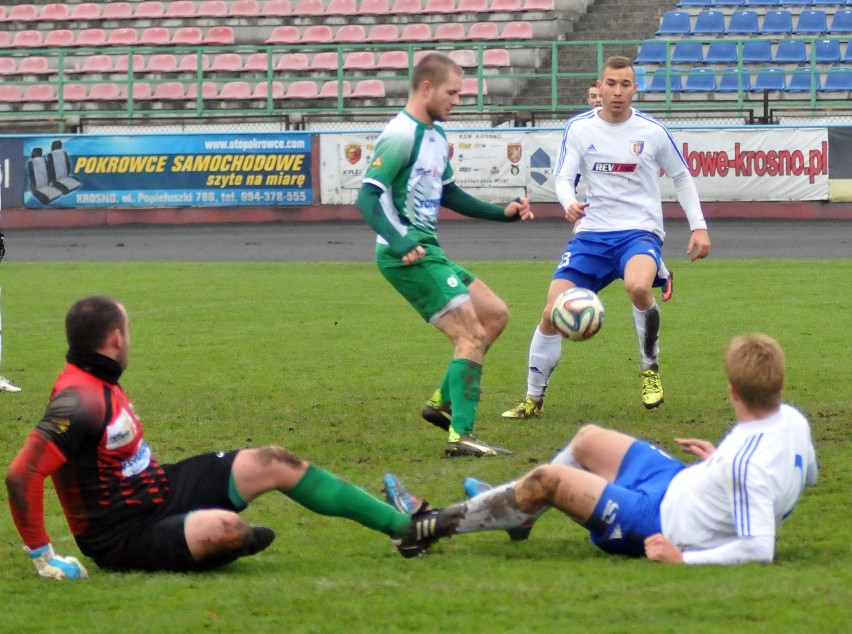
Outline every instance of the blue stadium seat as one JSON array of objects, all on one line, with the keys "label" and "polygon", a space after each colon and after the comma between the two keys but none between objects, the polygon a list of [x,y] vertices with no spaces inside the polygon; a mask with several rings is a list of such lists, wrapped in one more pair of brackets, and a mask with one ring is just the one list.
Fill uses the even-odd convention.
[{"label": "blue stadium seat", "polygon": [[690,17],[689,13],[681,11],[668,11],[663,14],[660,29],[657,31],[657,35],[689,35],[691,31]]},{"label": "blue stadium seat", "polygon": [[833,63],[840,61],[840,42],[837,40],[816,40],[813,45],[813,53],[816,63]]},{"label": "blue stadium seat", "polygon": [[852,90],[852,69],[847,66],[833,66],[826,72],[822,90],[827,91],[848,91]]},{"label": "blue stadium seat", "polygon": [[672,68],[668,76],[665,69],[658,69],[653,75],[650,83],[647,87],[646,92],[666,92],[666,84],[667,76],[670,78],[670,86],[671,92],[678,92],[682,91],[682,70],[678,69]]},{"label": "blue stadium seat", "polygon": [[746,2],[745,0],[715,0],[713,4],[715,8],[716,7],[736,7],[745,6]]},{"label": "blue stadium seat", "polygon": [[795,63],[803,63],[808,59],[806,47],[806,42],[799,40],[786,40],[778,43],[775,54],[772,59],[773,62],[778,63],[790,64]]},{"label": "blue stadium seat", "polygon": [[742,54],[742,60],[745,64],[768,63],[771,59],[771,43],[767,40],[750,40],[743,43]]},{"label": "blue stadium seat", "polygon": [[780,0],[779,3],[780,6],[807,6],[811,5],[813,0]]},{"label": "blue stadium seat", "polygon": [[760,33],[767,34],[788,34],[792,32],[792,13],[787,10],[770,10],[765,13]]},{"label": "blue stadium seat", "polygon": [[824,34],[827,30],[827,20],[825,11],[819,10],[805,10],[800,13],[793,33],[798,35],[815,34]]},{"label": "blue stadium seat", "polygon": [[759,29],[759,15],[756,11],[748,10],[740,10],[732,12],[726,32],[727,35],[741,34],[745,34],[749,35],[758,33]]},{"label": "blue stadium seat", "polygon": [[845,9],[835,12],[828,30],[829,33],[852,33],[852,10],[848,9]]},{"label": "blue stadium seat", "polygon": [[741,76],[742,82],[742,88],[744,92],[748,92],[751,86],[750,82],[751,78],[747,72],[740,74],[738,68],[734,67],[727,67],[720,75],[717,87],[717,92],[723,92],[734,93],[738,92],[738,83]]},{"label": "blue stadium seat", "polygon": [[641,44],[637,57],[634,61],[641,64],[663,64],[666,60],[666,50],[668,45],[666,42],[650,41],[646,41]]},{"label": "blue stadium seat", "polygon": [[641,92],[647,90],[647,85],[646,70],[644,66],[639,65],[634,67],[634,69],[637,87],[637,91]]},{"label": "blue stadium seat", "polygon": [[750,7],[773,7],[778,6],[780,0],[748,0],[747,5]]},{"label": "blue stadium seat", "polygon": [[683,7],[694,7],[709,8],[713,4],[713,0],[680,0],[677,5],[678,8]]},{"label": "blue stadium seat", "polygon": [[703,44],[699,41],[688,39],[684,39],[676,43],[673,49],[671,60],[673,64],[690,64],[703,62]]},{"label": "blue stadium seat", "polygon": [[722,35],[725,31],[725,15],[722,11],[708,10],[703,10],[697,14],[694,27],[691,34],[698,35]]},{"label": "blue stadium seat", "polygon": [[711,92],[716,90],[716,82],[715,71],[711,68],[703,67],[705,68],[693,68],[689,70],[685,78],[683,86],[683,92]]},{"label": "blue stadium seat", "polygon": [[827,6],[836,7],[839,5],[849,5],[848,0],[845,3],[841,0],[813,0],[813,6]]},{"label": "blue stadium seat", "polygon": [[776,91],[782,91],[786,89],[786,75],[783,68],[775,67],[766,67],[760,69],[754,78],[751,89],[752,92],[757,92],[765,90]]},{"label": "blue stadium seat", "polygon": [[[787,88],[787,92],[810,92],[811,88],[811,68],[808,66],[801,66],[794,69],[791,75]],[[821,83],[820,74],[817,70],[813,75],[814,77],[816,90],[821,90]]]},{"label": "blue stadium seat", "polygon": [[721,41],[714,41],[709,44],[707,52],[704,59],[705,63],[716,64],[735,64],[737,60],[737,46],[735,42]]}]

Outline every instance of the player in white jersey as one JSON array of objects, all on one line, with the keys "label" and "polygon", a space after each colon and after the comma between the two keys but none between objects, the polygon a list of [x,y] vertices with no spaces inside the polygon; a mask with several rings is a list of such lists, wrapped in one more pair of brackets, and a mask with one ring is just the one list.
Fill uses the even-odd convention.
[{"label": "player in white jersey", "polygon": [[[468,500],[456,533],[499,529],[513,531],[525,526],[527,536],[534,520],[553,506],[589,531],[592,542],[608,552],[673,563],[725,565],[755,561],[773,561],[777,528],[791,513],[805,486],[817,484],[817,463],[808,422],[800,412],[780,401],[784,380],[784,354],[775,340],[761,333],[736,337],[726,350],[724,364],[737,423],[717,448],[707,441],[695,439],[674,439],[686,452],[701,459],[689,467],[647,443],[622,433],[586,424],[550,464],[536,468],[518,480],[485,490]],[[395,486],[389,501],[400,508],[397,498],[408,495],[410,507],[415,502],[394,476],[386,476]]]},{"label": "player in white jersey", "polygon": [[[21,388],[17,387],[0,374],[0,391],[13,392],[20,392]],[[0,261],[1,263],[5,255],[5,245],[4,234],[0,231]],[[2,323],[0,320],[0,360],[2,360]],[[2,191],[3,174],[1,170],[0,173],[0,191]],[[0,297],[2,294],[2,289],[0,289]]]},{"label": "player in white jersey", "polygon": [[[607,58],[598,85],[603,106],[571,118],[566,126],[556,168],[556,192],[568,221],[574,224],[574,232],[552,278],[543,315],[534,333],[529,349],[527,395],[517,407],[503,413],[504,418],[522,419],[541,416],[546,387],[562,353],[562,337],[551,321],[552,304],[560,293],[574,286],[599,291],[617,279],[622,279],[633,306],[633,318],[640,346],[643,405],[649,409],[659,406],[664,399],[658,364],[660,313],[651,288],[664,286],[664,300],[671,291],[671,279],[661,260],[664,231],[659,179],[661,170],[674,180],[678,200],[685,212],[692,232],[687,251],[693,261],[708,256],[711,245],[694,182],[676,144],[663,124],[629,106],[637,87],[632,62],[624,57]],[[585,181],[587,194],[585,202],[576,198],[577,173]]]}]

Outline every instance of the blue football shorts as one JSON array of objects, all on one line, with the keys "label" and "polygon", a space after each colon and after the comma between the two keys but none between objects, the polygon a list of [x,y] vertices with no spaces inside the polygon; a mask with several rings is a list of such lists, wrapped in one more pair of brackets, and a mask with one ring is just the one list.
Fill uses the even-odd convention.
[{"label": "blue football shorts", "polygon": [[[597,293],[616,279],[623,279],[625,268],[629,260],[635,255],[644,254],[653,257],[659,270],[662,265],[662,240],[654,233],[642,230],[628,230],[624,231],[602,232],[583,231],[577,234],[569,240],[562,257],[554,272],[553,279],[567,280],[579,287],[589,289]],[[657,276],[653,286],[662,286],[665,280]]]},{"label": "blue football shorts", "polygon": [[591,541],[606,552],[634,556],[644,556],[644,538],[661,531],[660,504],[671,481],[678,472],[685,468],[685,464],[646,442],[637,440],[631,446],[626,453],[614,482],[607,485],[586,527],[590,532]]}]

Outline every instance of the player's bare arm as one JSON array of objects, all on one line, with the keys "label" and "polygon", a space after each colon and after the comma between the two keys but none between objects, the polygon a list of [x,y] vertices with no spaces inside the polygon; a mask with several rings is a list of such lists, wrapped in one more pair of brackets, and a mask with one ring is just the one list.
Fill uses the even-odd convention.
[{"label": "player's bare arm", "polygon": [[707,440],[691,438],[674,438],[675,442],[687,453],[695,456],[702,460],[703,460],[710,456],[715,450],[715,446]]},{"label": "player's bare arm", "polygon": [[644,543],[646,556],[650,561],[655,561],[667,563],[684,563],[682,552],[667,538],[661,533],[657,533],[646,538]]},{"label": "player's bare arm", "polygon": [[690,240],[687,249],[687,253],[690,257],[692,261],[705,258],[709,255],[711,248],[711,242],[709,236],[709,232],[705,229],[697,229],[692,231]]}]

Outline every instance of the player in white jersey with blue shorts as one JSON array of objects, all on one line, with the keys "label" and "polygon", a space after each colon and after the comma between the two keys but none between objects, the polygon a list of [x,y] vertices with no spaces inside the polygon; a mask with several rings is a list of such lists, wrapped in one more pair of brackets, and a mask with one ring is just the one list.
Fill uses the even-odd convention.
[{"label": "player in white jersey with blue shorts", "polygon": [[[784,354],[777,342],[764,334],[751,334],[735,338],[725,352],[724,364],[737,422],[717,448],[707,441],[696,439],[675,439],[678,445],[701,460],[688,466],[649,444],[622,433],[593,425],[584,425],[568,445],[548,464],[535,469],[515,481],[492,488],[477,482],[482,492],[468,500],[456,533],[495,530],[515,531],[526,526],[525,537],[536,519],[553,506],[589,531],[592,542],[607,552],[673,563],[726,565],[749,562],[770,562],[774,559],[776,531],[793,510],[805,486],[816,484],[818,469],[808,421],[798,410],[780,401],[784,382]],[[408,497],[410,506],[416,501],[394,476],[386,476],[396,494],[388,500],[399,508],[398,498]]]},{"label": "player in white jersey with blue shorts", "polygon": [[[526,398],[515,408],[503,413],[504,418],[524,419],[541,416],[546,387],[562,353],[562,337],[551,321],[552,304],[561,292],[576,286],[598,291],[621,278],[633,305],[633,317],[641,352],[642,402],[649,409],[659,406],[664,399],[658,364],[660,313],[651,288],[665,285],[669,276],[662,263],[664,232],[659,180],[661,169],[673,179],[679,202],[685,212],[692,232],[687,251],[693,261],[708,256],[711,245],[696,188],[683,158],[665,125],[629,106],[637,87],[632,62],[624,57],[607,58],[598,85],[603,106],[568,120],[556,168],[556,192],[568,221],[574,224],[574,233],[553,275],[544,312],[530,343]],[[586,182],[587,194],[585,202],[576,198],[577,173]]]}]

